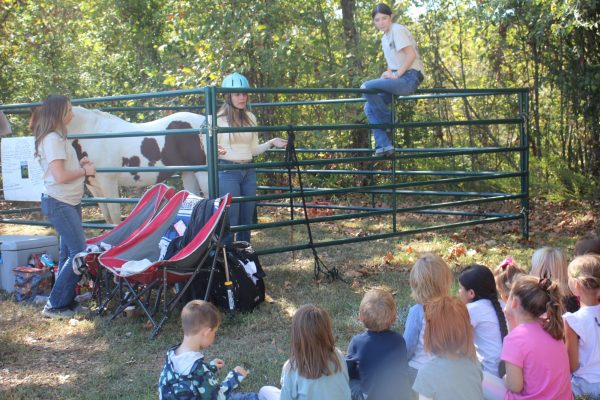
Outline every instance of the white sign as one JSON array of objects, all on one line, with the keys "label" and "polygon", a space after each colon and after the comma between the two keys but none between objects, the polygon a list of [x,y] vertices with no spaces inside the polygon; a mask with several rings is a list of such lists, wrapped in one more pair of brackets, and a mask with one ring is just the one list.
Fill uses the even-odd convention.
[{"label": "white sign", "polygon": [[43,180],[43,173],[38,161],[34,157],[34,137],[24,137],[2,138],[0,155],[1,159],[3,188],[5,200],[16,201],[40,201],[41,195],[44,189]]}]

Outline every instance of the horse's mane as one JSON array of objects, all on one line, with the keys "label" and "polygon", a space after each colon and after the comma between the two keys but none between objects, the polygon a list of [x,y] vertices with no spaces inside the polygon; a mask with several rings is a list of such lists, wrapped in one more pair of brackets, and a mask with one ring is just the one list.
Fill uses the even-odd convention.
[{"label": "horse's mane", "polygon": [[123,119],[117,116],[101,110],[97,109],[88,109],[84,107],[79,107],[83,110],[96,114],[97,117],[102,118],[114,119],[119,120],[123,120]]}]

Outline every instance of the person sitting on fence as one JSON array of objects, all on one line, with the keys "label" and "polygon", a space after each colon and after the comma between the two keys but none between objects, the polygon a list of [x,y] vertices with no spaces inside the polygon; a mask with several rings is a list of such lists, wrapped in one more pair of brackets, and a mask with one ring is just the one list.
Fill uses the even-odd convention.
[{"label": "person sitting on fence", "polygon": [[[237,133],[218,134],[218,144],[222,146],[224,153],[219,155],[219,164],[245,164],[252,163],[253,157],[261,154],[273,147],[283,147],[287,146],[287,141],[280,138],[274,138],[264,143],[259,144],[257,132],[237,132]],[[248,108],[248,93],[226,93],[224,102],[217,114],[217,127],[251,127],[257,125],[256,117]],[[254,168],[245,168],[219,171],[219,196],[229,193],[234,197],[245,196],[256,196],[256,172]],[[235,202],[230,205],[229,218],[231,226],[252,224],[255,208],[255,201],[245,201],[240,203]],[[224,78],[222,87],[231,88],[248,89],[250,86],[247,78],[238,73],[234,73]],[[250,231],[236,233],[236,240],[250,242]],[[229,244],[233,239],[230,233],[225,240]]]},{"label": "person sitting on fence", "polygon": [[409,399],[411,395],[408,383],[408,367],[405,341],[401,334],[390,329],[397,319],[397,311],[394,299],[390,292],[380,289],[372,289],[365,294],[360,304],[358,318],[365,327],[366,331],[353,337],[350,342],[346,358],[353,400],[362,400],[371,396],[376,399]]},{"label": "person sitting on fence", "polygon": [[9,135],[12,133],[12,129],[10,123],[6,117],[4,113],[5,112],[0,111],[0,136],[4,136]]},{"label": "person sitting on fence", "polygon": [[74,300],[76,286],[81,277],[74,272],[72,265],[75,255],[85,250],[86,244],[82,223],[81,199],[83,195],[85,178],[95,175],[95,165],[85,157],[78,161],[75,150],[66,136],[66,127],[73,116],[70,100],[66,96],[52,95],[44,100],[33,127],[35,139],[35,156],[41,165],[45,189],[41,202],[42,213],[47,217],[60,236],[60,269],[46,306],[42,312],[45,317],[53,317],[64,318],[73,316],[77,310],[81,310]]},{"label": "person sitting on fence", "polygon": [[[361,89],[380,90],[384,93],[366,93],[362,95],[367,101],[364,110],[370,124],[387,124],[392,123],[390,105],[393,95],[402,96],[413,94],[423,79],[423,65],[420,59],[415,39],[405,26],[392,22],[392,12],[389,6],[379,3],[372,12],[372,17],[375,27],[383,33],[381,41],[384,54],[388,68],[381,75],[379,79],[370,80],[363,83]],[[375,140],[375,156],[393,156],[395,151],[393,144],[387,134],[385,129],[377,128],[373,130]]]},{"label": "person sitting on fence", "polygon": [[243,367],[237,366],[227,374],[226,378],[220,384],[215,374],[225,366],[223,360],[215,359],[206,364],[201,350],[205,349],[212,345],[222,319],[221,315],[213,304],[200,300],[192,300],[183,307],[181,314],[181,320],[184,336],[182,343],[168,350],[165,363],[159,379],[159,398],[163,400],[180,399],[205,399],[256,400],[258,396],[254,393],[232,393],[249,373]]}]

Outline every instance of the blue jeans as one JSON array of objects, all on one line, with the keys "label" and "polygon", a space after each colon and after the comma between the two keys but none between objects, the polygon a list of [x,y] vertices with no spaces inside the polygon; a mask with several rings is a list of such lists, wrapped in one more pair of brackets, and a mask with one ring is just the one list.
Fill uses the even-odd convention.
[{"label": "blue jeans", "polygon": [[84,233],[82,226],[81,205],[74,206],[44,195],[42,198],[41,208],[43,213],[48,219],[60,236],[60,269],[46,306],[46,308],[53,309],[63,309],[69,307],[73,302],[75,295],[75,288],[81,277],[74,273],[72,266],[73,257],[78,253],[84,251],[86,247],[86,243]]},{"label": "blue jeans", "polygon": [[[229,192],[233,197],[246,196],[255,196],[257,186],[255,169],[251,168],[249,169],[242,169],[219,171],[219,195],[223,196]],[[232,203],[229,210],[230,226],[247,225],[252,223],[255,209],[256,201],[245,201],[240,203]],[[235,240],[250,242],[250,231],[243,231],[236,234]],[[235,163],[225,160],[218,160],[222,164],[234,165]],[[225,243],[230,243],[233,239],[230,233],[225,239]]]},{"label": "blue jeans", "polygon": [[[382,90],[382,93],[370,94],[362,94],[367,101],[364,110],[370,124],[384,124],[391,123],[391,111],[389,106],[392,100],[392,95],[403,96],[413,94],[423,79],[421,72],[413,69],[410,69],[397,79],[377,79],[364,82],[361,88],[375,90]],[[394,149],[385,129],[373,129],[375,141],[376,153],[380,153],[384,151]]]}]

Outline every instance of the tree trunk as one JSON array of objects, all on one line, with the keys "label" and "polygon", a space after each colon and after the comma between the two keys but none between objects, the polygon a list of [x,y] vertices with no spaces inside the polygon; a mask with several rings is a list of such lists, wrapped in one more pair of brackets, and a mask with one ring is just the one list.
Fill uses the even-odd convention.
[{"label": "tree trunk", "polygon": [[[342,11],[342,22],[344,34],[344,45],[347,57],[346,56],[349,80],[354,82],[354,78],[364,73],[364,68],[362,60],[359,56],[359,36],[355,21],[356,4],[354,0],[340,0],[340,4]],[[352,146],[355,148],[369,148],[369,132],[365,129],[359,129],[352,132]],[[359,122],[364,121],[366,118],[362,112],[357,111],[349,117],[354,121]]]}]

